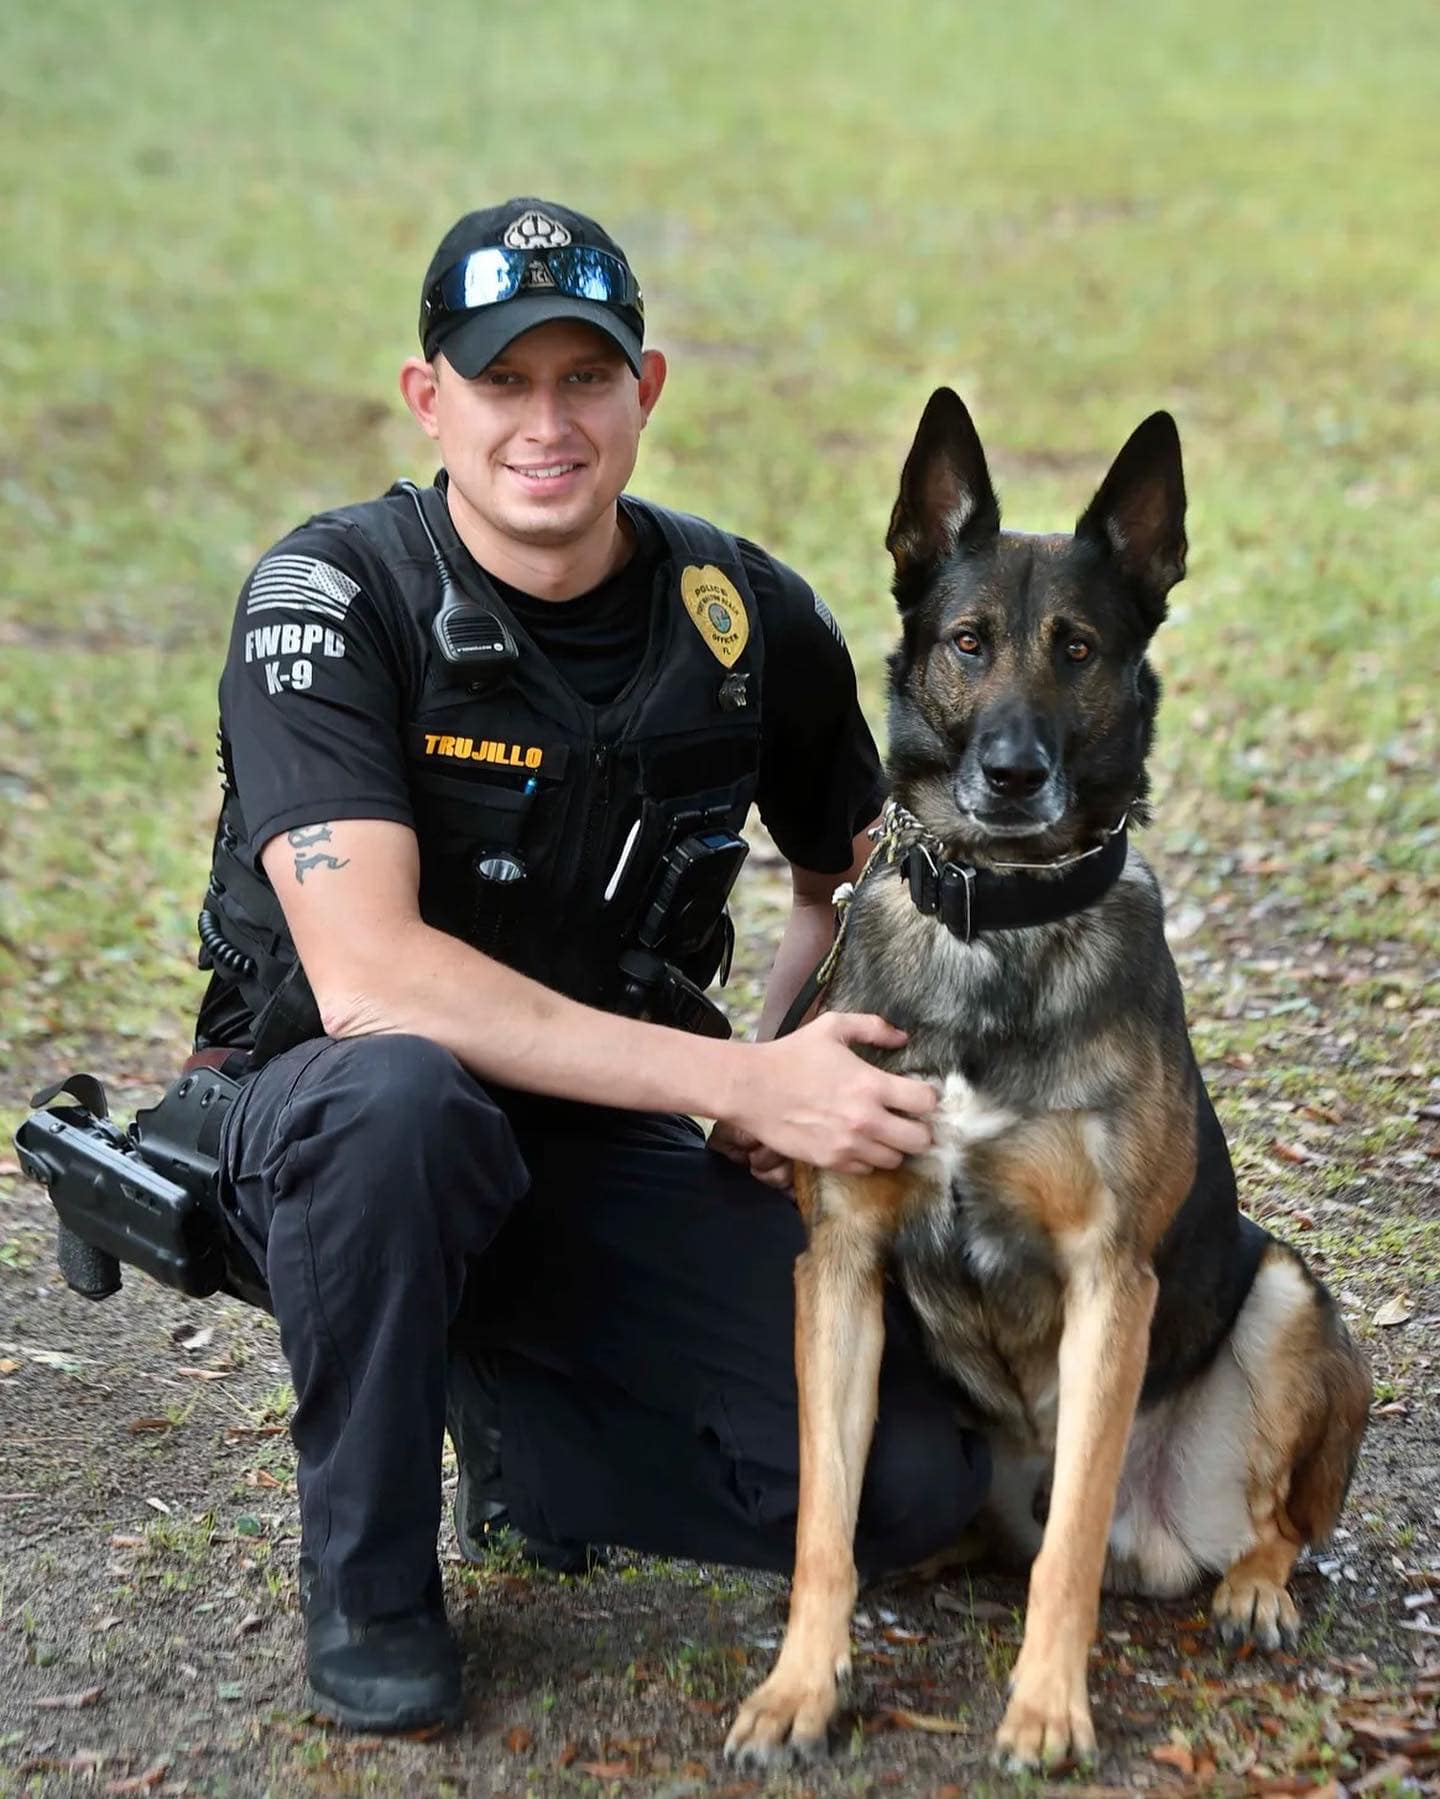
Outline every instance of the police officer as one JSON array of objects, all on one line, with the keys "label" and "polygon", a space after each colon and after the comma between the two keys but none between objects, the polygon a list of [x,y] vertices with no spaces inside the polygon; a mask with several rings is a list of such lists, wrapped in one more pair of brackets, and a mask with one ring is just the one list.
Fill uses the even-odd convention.
[{"label": "police officer", "polygon": [[[599,1543],[775,1568],[790,1566],[798,1488],[790,1270],[804,1233],[782,1199],[793,1158],[849,1172],[891,1167],[929,1145],[930,1087],[880,1071],[849,1047],[904,1041],[880,1018],[829,1014],[776,1041],[731,1043],[704,988],[729,958],[725,897],[745,849],[738,833],[754,801],[791,868],[793,901],[769,984],[760,1037],[769,1036],[831,937],[831,889],[855,868],[884,791],[839,628],[804,581],[753,544],[625,492],[667,365],[644,341],[643,296],[622,250],[591,219],[529,197],[466,216],[444,237],[423,279],[420,350],[399,374],[405,402],[444,460],[435,484],[315,516],[264,555],[242,590],[220,693],[224,795],[200,934],[212,974],[196,1044],[248,1071],[221,1147],[221,1203],[266,1279],[294,1381],[308,1677],[325,1711],[372,1730],[460,1716],[460,1661],[443,1606],[436,1552],[448,1371],[464,1494],[485,1431],[454,1400],[459,1371],[484,1369],[499,1426],[502,1496],[519,1528],[560,1547]],[[902,1567],[955,1539],[984,1492],[985,1458],[896,1298],[856,1547],[862,1570]],[[717,1119],[708,1148],[689,1114]]]}]

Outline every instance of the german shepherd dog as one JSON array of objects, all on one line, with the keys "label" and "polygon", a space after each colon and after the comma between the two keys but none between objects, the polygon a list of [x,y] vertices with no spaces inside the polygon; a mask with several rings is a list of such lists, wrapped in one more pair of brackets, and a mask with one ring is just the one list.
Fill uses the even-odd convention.
[{"label": "german shepherd dog", "polygon": [[1300,1549],[1329,1535],[1348,1489],[1370,1404],[1370,1377],[1329,1296],[1298,1255],[1238,1213],[1229,1157],[1193,1058],[1155,877],[1126,838],[1126,825],[1146,822],[1146,766],[1160,688],[1145,653],[1185,565],[1185,496],[1178,433],[1169,414],[1155,413],[1127,441],[1072,536],[1004,532],[981,444],[963,402],[942,388],[929,401],[904,469],[887,539],[903,636],[890,664],[891,800],[877,852],[851,898],[826,1005],[886,1016],[909,1033],[903,1050],[870,1053],[888,1068],[929,1078],[941,1091],[931,1151],[865,1177],[800,1168],[795,1190],[810,1236],[795,1271],[802,1486],[788,1630],[774,1672],[744,1703],[725,1745],[731,1758],[758,1763],[822,1749],[849,1666],[856,1510],[875,1417],[886,1271],[904,1283],[938,1364],[955,1378],[985,1420],[995,1468],[988,1522],[1031,1563],[1026,1625],[995,1750],[1012,1767],[1052,1766],[1095,1753],[1085,1671],[1102,1589],[1173,1597],[1218,1574],[1212,1621],[1227,1642],[1294,1643],[1300,1620],[1285,1585]]}]

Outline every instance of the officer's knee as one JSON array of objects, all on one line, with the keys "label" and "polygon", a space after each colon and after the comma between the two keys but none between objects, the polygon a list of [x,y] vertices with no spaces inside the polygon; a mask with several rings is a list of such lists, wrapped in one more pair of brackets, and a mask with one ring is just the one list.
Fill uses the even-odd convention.
[{"label": "officer's knee", "polygon": [[[293,1103],[288,1123],[285,1179],[319,1181],[354,1220],[354,1229],[428,1231],[430,1219],[445,1237],[468,1244],[472,1235],[487,1240],[528,1181],[505,1113],[449,1051],[428,1038],[414,1035],[376,1035],[336,1041],[324,1054],[323,1064]],[[355,1194],[405,1196],[403,1204],[356,1204]]]},{"label": "officer's knee", "polygon": [[910,1567],[958,1543],[986,1497],[990,1477],[990,1448],[982,1433],[962,1427],[941,1405],[911,1406],[886,1414],[883,1404],[862,1495],[856,1545],[856,1560],[866,1577]]},{"label": "officer's knee", "polygon": [[420,1118],[446,1105],[458,1088],[475,1084],[451,1052],[428,1037],[410,1034],[377,1034],[337,1040],[332,1054],[349,1082],[396,1114]]}]

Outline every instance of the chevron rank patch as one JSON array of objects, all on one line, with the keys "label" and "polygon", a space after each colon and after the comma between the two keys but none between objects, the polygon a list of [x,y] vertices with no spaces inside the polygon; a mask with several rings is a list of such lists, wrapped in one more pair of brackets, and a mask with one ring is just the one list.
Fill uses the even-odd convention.
[{"label": "chevron rank patch", "polygon": [[714,655],[728,668],[733,666],[748,642],[748,618],[739,593],[727,576],[713,565],[689,565],[682,571],[681,592],[687,612]]}]

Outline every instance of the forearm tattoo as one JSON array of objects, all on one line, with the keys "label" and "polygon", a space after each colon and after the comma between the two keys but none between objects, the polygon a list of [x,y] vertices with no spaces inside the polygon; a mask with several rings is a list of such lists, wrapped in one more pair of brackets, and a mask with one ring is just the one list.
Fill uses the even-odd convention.
[{"label": "forearm tattoo", "polygon": [[328,823],[293,829],[287,833],[287,840],[295,851],[294,873],[298,884],[303,884],[306,874],[318,869],[338,869],[348,865],[349,858],[339,859],[315,846],[332,840],[332,827]]}]

